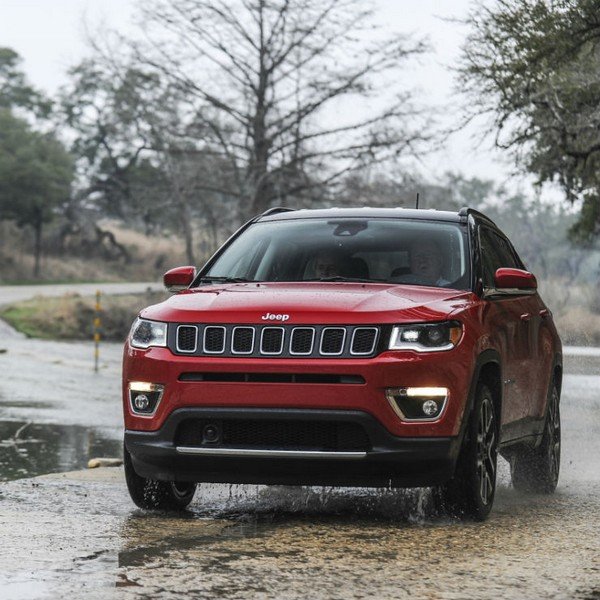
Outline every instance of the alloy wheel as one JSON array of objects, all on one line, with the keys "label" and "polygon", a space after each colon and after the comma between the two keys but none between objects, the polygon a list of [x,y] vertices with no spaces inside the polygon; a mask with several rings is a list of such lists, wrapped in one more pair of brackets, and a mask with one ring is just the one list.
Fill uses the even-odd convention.
[{"label": "alloy wheel", "polygon": [[495,485],[496,469],[496,427],[495,423],[494,410],[491,399],[486,396],[482,402],[478,420],[476,457],[478,483],[481,502],[485,505],[489,504],[493,497]]},{"label": "alloy wheel", "polygon": [[561,441],[560,412],[559,412],[558,393],[554,387],[550,400],[550,404],[548,408],[548,416],[546,424],[546,434],[549,440],[548,447],[549,457],[550,475],[553,480],[557,479],[560,463]]}]

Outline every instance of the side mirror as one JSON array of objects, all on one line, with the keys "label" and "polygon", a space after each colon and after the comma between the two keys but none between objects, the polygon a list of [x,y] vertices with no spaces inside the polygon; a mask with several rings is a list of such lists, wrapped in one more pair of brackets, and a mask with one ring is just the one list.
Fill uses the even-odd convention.
[{"label": "side mirror", "polygon": [[170,270],[165,273],[163,277],[163,284],[170,293],[176,293],[188,288],[193,281],[196,275],[196,269],[192,266],[182,266]]},{"label": "side mirror", "polygon": [[507,289],[528,290],[535,291],[537,288],[537,280],[533,274],[524,270],[512,268],[498,268],[495,274],[495,285],[496,289],[501,290]]}]

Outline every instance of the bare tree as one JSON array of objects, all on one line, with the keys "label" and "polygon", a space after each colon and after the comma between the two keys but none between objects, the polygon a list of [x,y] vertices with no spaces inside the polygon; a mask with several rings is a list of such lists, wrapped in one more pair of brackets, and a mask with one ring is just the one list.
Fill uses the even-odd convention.
[{"label": "bare tree", "polygon": [[205,144],[230,164],[227,185],[215,184],[211,187],[238,198],[243,218],[307,190],[334,183],[353,170],[418,151],[430,137],[412,101],[412,93],[398,82],[400,64],[424,51],[424,44],[399,35],[384,40],[374,34],[373,11],[366,0],[152,0],[141,9],[145,39],[134,44],[138,62],[152,68],[190,99],[188,114],[201,127]]},{"label": "bare tree", "polygon": [[72,151],[79,159],[79,188],[70,208],[66,234],[88,226],[89,216],[97,216],[98,211],[130,222],[142,219],[147,232],[172,226],[181,232],[189,264],[197,262],[196,222],[203,220],[208,226],[211,238],[209,248],[218,245],[216,223],[226,224],[227,198],[215,207],[215,194],[222,192],[211,189],[228,178],[227,163],[206,144],[204,134],[193,115],[186,114],[187,104],[181,100],[181,93],[174,87],[165,85],[161,76],[132,64],[126,53],[96,46],[95,58],[83,62],[71,70],[71,82],[63,91],[61,103],[66,122],[72,129]]}]

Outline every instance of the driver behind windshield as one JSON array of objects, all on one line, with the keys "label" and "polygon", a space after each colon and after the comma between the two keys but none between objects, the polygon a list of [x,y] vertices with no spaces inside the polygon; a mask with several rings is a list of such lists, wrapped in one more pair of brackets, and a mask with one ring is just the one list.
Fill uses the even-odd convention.
[{"label": "driver behind windshield", "polygon": [[315,277],[318,279],[334,277],[341,275],[341,262],[338,256],[331,252],[321,252],[315,257],[314,262]]}]

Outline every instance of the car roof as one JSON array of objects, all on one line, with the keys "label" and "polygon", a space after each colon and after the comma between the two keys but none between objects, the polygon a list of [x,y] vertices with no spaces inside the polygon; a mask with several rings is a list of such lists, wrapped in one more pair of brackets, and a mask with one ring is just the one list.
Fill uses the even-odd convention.
[{"label": "car roof", "polygon": [[433,209],[417,209],[397,207],[393,208],[378,208],[368,207],[309,209],[295,209],[276,207],[266,211],[257,217],[255,221],[265,222],[285,220],[321,218],[393,218],[415,220],[438,221],[466,223],[468,215],[472,215],[489,223],[496,226],[488,217],[471,208],[463,208],[459,211],[444,211]]}]

